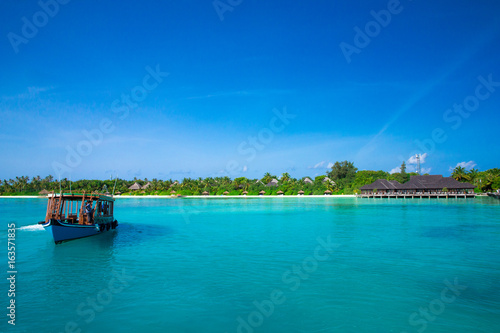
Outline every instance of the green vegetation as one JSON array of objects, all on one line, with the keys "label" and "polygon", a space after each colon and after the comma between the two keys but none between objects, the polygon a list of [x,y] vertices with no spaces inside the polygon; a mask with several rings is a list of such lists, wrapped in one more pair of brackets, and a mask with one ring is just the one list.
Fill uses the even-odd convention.
[{"label": "green vegetation", "polygon": [[[325,175],[295,179],[285,172],[279,177],[266,172],[261,179],[250,179],[243,177],[232,179],[228,177],[202,178],[195,179],[185,178],[181,181],[152,179],[135,179],[131,180],[117,179],[116,184],[115,194],[130,195],[202,195],[204,191],[212,195],[223,195],[225,191],[230,195],[241,195],[245,191],[250,195],[258,195],[260,191],[265,191],[265,195],[277,195],[277,191],[281,191],[286,195],[297,195],[300,190],[304,191],[304,195],[323,195],[327,190],[334,194],[353,194],[358,193],[361,186],[371,183],[378,179],[396,180],[402,183],[408,181],[411,175],[418,175],[414,173],[406,173],[406,166],[404,162],[401,166],[401,172],[390,174],[384,171],[358,170],[351,161],[335,162]],[[71,186],[72,192],[112,192],[116,180],[80,180],[72,182],[65,178],[59,181],[50,175],[42,179],[39,175],[31,179],[27,176],[17,177],[15,179],[5,180],[0,184],[0,195],[36,195],[43,190],[59,192],[59,191],[68,192]],[[500,169],[496,168],[480,172],[476,169],[467,170],[459,166],[453,170],[452,177],[461,182],[470,182],[478,187],[474,190],[478,193],[494,191],[500,187]],[[277,186],[269,187],[265,186],[273,179],[279,180]],[[137,182],[142,188],[134,191],[128,188]],[[313,183],[305,181],[309,178]]]},{"label": "green vegetation", "polygon": [[492,192],[500,188],[500,168],[495,168],[480,172],[480,171],[476,169],[472,169],[468,171],[461,166],[457,166],[453,171],[451,176],[457,180],[463,182],[468,182],[476,186],[475,192],[478,193]]}]

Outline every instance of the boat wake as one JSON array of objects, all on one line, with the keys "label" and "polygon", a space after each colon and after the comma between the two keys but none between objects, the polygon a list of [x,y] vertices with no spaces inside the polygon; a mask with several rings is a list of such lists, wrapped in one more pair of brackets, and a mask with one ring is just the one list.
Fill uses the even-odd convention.
[{"label": "boat wake", "polygon": [[42,225],[36,224],[34,225],[30,225],[17,228],[17,230],[30,231],[37,231],[42,230],[44,229]]}]

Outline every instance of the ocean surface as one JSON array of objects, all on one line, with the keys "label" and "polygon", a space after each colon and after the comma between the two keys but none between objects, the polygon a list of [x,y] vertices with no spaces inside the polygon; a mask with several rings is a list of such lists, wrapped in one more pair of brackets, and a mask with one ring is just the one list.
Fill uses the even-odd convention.
[{"label": "ocean surface", "polygon": [[[11,332],[250,332],[420,332],[500,332],[500,201],[489,198],[466,199],[413,199],[291,198],[204,199],[116,199],[115,216],[120,224],[116,232],[55,245],[47,232],[35,224],[45,217],[46,199],[0,199],[0,214],[2,225],[0,244],[3,254],[0,260],[4,278],[0,282],[2,316],[0,332]],[[8,324],[8,288],[7,225],[15,222],[16,236],[15,326]]]}]

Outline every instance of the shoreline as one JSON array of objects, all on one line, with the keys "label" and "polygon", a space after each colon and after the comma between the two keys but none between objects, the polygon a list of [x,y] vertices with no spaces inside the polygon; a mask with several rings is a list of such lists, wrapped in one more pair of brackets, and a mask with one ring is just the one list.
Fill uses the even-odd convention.
[{"label": "shoreline", "polygon": [[139,197],[156,198],[169,198],[173,199],[177,198],[196,199],[213,199],[236,198],[243,198],[241,199],[250,198],[291,198],[312,197],[316,198],[331,197],[350,197],[348,198],[357,197],[354,195],[295,195],[289,195],[285,196],[285,195],[280,196],[276,195],[270,196],[248,195],[232,195],[234,196],[228,195],[213,195],[209,196],[197,195],[186,196],[152,195],[148,195],[146,196],[118,196],[114,197],[115,199],[120,198],[135,198]]},{"label": "shoreline", "polygon": [[[224,199],[228,198],[235,199],[257,199],[264,198],[262,199],[277,198],[357,198],[357,195],[353,194],[348,195],[212,195],[208,196],[202,195],[188,195],[184,196],[160,195],[143,195],[139,196],[129,195],[125,195],[113,196],[114,199],[135,199],[133,198],[142,199],[211,199]],[[0,196],[0,199],[4,198],[7,199],[47,199],[49,196],[35,196],[24,195],[22,196]],[[487,193],[476,193],[475,198],[489,197]]]},{"label": "shoreline", "polygon": [[[128,199],[139,198],[150,199],[154,198],[161,199],[219,199],[232,198],[249,199],[257,198],[255,199],[266,198],[356,198],[357,196],[353,194],[348,195],[262,195],[264,196],[258,195],[213,195],[208,196],[200,195],[181,196],[163,195],[143,195],[139,196],[127,195],[114,196],[113,199]],[[47,196],[0,196],[0,199],[4,198],[7,199],[47,199]],[[477,193],[475,197],[488,197],[487,193]]]}]

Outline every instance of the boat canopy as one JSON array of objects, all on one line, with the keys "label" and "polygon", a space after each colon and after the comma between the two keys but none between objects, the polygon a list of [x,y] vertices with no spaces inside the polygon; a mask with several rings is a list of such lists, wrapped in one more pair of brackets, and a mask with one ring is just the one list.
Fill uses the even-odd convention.
[{"label": "boat canopy", "polygon": [[[71,224],[76,224],[91,225],[101,218],[108,218],[113,216],[114,198],[104,194],[94,193],[90,194],[82,193],[53,193],[48,195],[48,202],[45,222],[54,219]],[[87,204],[90,204],[90,212],[87,211]]]}]

